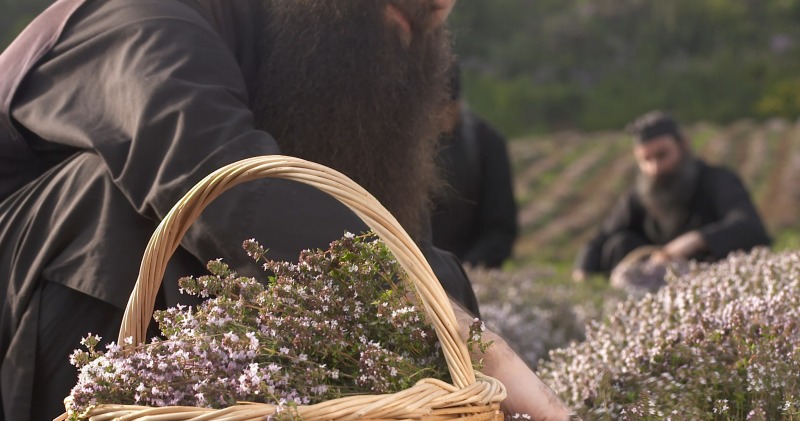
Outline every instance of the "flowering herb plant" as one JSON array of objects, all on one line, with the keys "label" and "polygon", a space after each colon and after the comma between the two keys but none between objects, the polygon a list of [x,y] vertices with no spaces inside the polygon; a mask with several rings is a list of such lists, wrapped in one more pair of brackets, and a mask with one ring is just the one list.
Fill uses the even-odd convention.
[{"label": "flowering herb plant", "polygon": [[[435,333],[420,308],[412,285],[405,280],[406,275],[383,242],[370,233],[358,236],[348,233],[340,240],[333,242],[328,250],[304,251],[296,264],[265,259],[268,252],[254,240],[245,241],[244,248],[270,274],[264,283],[238,274],[220,260],[207,264],[212,275],[182,278],[179,282],[183,291],[207,299],[196,308],[179,306],[155,313],[163,338],[153,338],[149,344],[122,346],[112,343],[103,352],[96,349],[100,339],[90,334],[82,342],[87,349],[74,351],[70,362],[80,369],[79,380],[68,399],[67,408],[72,419],[77,419],[91,407],[102,403],[171,406],[183,405],[218,408],[232,405],[240,401],[272,403],[289,416],[293,406],[311,404],[348,395],[390,393],[408,388],[421,379],[431,377],[449,381],[449,372]],[[485,351],[487,344],[481,342],[482,323],[476,322],[471,329],[468,345]]]},{"label": "flowering herb plant", "polygon": [[621,303],[608,319],[588,325],[585,341],[551,352],[549,361],[540,363],[540,376],[570,405],[589,420],[800,420],[800,252],[772,253],[762,248],[749,253],[735,253],[714,264],[696,264],[685,276],[670,272],[666,286],[656,293]]}]

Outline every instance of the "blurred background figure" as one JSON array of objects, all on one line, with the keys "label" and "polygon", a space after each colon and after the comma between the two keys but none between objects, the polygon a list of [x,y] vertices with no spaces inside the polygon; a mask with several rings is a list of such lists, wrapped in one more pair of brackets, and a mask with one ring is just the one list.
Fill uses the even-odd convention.
[{"label": "blurred background figure", "polygon": [[513,245],[518,235],[517,208],[514,197],[511,171],[505,138],[501,134],[468,108],[461,96],[460,67],[454,63],[450,77],[451,101],[447,108],[443,121],[444,128],[437,158],[444,184],[435,200],[432,215],[433,245],[456,254],[466,265],[498,268],[511,256]]},{"label": "blurred background figure", "polygon": [[725,168],[707,164],[693,154],[690,145],[675,120],[665,113],[655,111],[643,115],[628,126],[628,131],[634,135],[633,153],[639,169],[634,185],[621,197],[596,234],[578,255],[573,276],[574,280],[583,280],[588,273],[609,273],[632,251],[644,246],[660,246],[648,256],[650,264],[665,264],[690,260],[716,261],[736,250],[749,250],[756,246],[771,244],[771,240],[743,182],[737,174]]}]

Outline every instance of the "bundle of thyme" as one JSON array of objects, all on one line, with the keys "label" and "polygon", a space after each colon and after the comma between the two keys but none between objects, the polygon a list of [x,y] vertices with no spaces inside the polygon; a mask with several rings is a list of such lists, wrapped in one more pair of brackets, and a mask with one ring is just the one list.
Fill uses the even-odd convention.
[{"label": "bundle of thyme", "polygon": [[[406,282],[406,275],[383,242],[370,233],[358,236],[348,233],[325,250],[304,250],[296,264],[266,259],[267,251],[254,240],[245,241],[244,247],[248,254],[263,265],[266,275],[264,280],[240,276],[222,261],[212,261],[207,265],[211,275],[179,280],[183,292],[206,298],[197,308],[178,306],[154,314],[162,335],[146,344],[130,347],[112,343],[103,351],[96,349],[101,338],[90,334],[81,342],[87,350],[75,350],[70,361],[80,369],[79,379],[68,400],[68,411],[74,420],[92,406],[105,403],[157,406],[193,406],[221,408],[243,401],[271,403],[285,409],[355,394],[391,393],[408,388],[421,379],[431,377],[449,381],[448,369],[435,333],[418,303],[413,286]],[[475,322],[468,345],[485,349],[487,345],[480,342],[482,322]]]}]

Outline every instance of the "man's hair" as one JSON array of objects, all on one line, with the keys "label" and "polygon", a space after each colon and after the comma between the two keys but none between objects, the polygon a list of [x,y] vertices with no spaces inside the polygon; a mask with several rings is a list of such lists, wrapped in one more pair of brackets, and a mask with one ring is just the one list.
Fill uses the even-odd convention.
[{"label": "man's hair", "polygon": [[626,127],[626,131],[634,136],[636,144],[642,144],[665,135],[669,135],[679,142],[684,142],[684,137],[677,122],[671,116],[664,112],[660,111],[651,111],[637,118]]}]

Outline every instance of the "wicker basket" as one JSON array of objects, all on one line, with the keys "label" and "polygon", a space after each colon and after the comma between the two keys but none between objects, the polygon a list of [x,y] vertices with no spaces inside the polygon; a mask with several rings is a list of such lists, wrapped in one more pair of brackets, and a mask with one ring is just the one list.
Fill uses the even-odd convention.
[{"label": "wicker basket", "polygon": [[[499,404],[506,396],[504,387],[498,380],[474,372],[465,342],[459,334],[454,313],[448,298],[419,249],[390,213],[369,193],[344,175],[322,165],[287,156],[262,156],[239,161],[215,171],[200,182],[175,205],[155,231],[145,251],[138,279],[127,306],[119,335],[119,344],[127,337],[133,337],[133,344],[144,343],[146,329],[152,316],[155,299],[169,259],[176,249],[186,231],[206,206],[226,190],[242,182],[268,177],[274,177],[298,181],[315,187],[333,196],[351,209],[385,242],[418,290],[424,309],[431,320],[441,344],[453,381],[452,385],[436,379],[423,379],[412,387],[394,394],[352,396],[296,408],[300,418],[312,420],[403,420],[407,419],[444,420],[459,418],[465,420],[502,420]],[[105,404],[94,407],[86,415],[86,419],[94,420],[264,420],[275,413],[276,407],[268,404],[243,403],[223,409],[184,407],[151,407]]]}]

